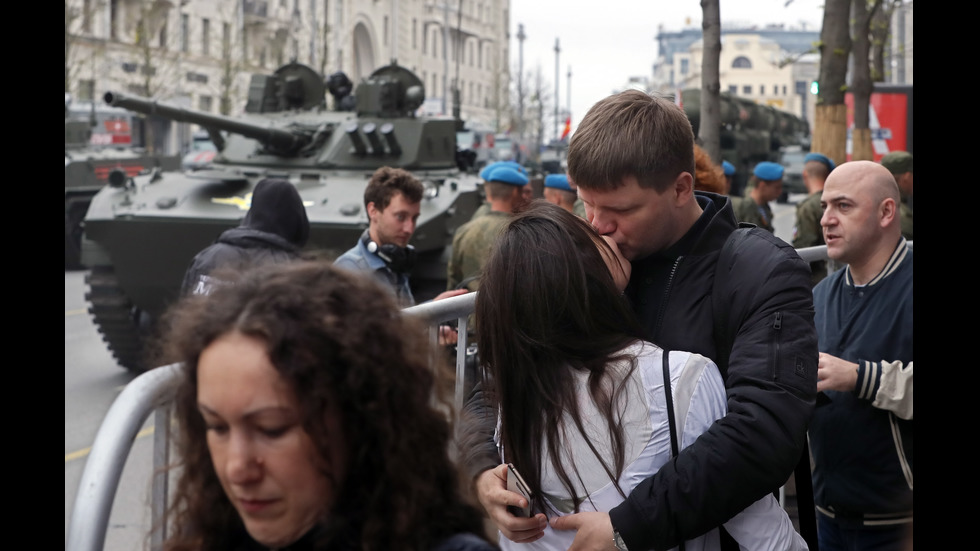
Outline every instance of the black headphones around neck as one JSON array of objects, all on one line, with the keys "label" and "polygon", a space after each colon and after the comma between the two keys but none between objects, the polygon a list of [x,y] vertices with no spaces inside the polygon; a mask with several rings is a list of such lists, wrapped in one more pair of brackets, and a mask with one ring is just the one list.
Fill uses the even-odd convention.
[{"label": "black headphones around neck", "polygon": [[417,254],[414,246],[410,244],[403,248],[394,244],[390,244],[379,245],[372,240],[369,233],[365,232],[362,238],[364,244],[368,251],[380,257],[393,272],[404,274],[408,274],[413,268],[416,262]]}]

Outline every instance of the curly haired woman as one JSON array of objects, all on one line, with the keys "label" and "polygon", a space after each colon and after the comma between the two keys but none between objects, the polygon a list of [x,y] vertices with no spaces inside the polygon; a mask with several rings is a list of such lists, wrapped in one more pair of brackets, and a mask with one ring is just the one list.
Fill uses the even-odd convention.
[{"label": "curly haired woman", "polygon": [[182,470],[170,514],[171,536],[164,546],[168,550],[327,549],[331,550],[482,551],[496,548],[485,537],[482,516],[463,493],[457,469],[448,456],[451,433],[445,370],[434,369],[422,330],[401,314],[389,294],[370,278],[361,278],[323,263],[303,262],[265,268],[235,278],[234,283],[217,289],[208,297],[188,297],[169,314],[165,347],[168,360],[183,362],[184,379],[176,397],[177,438]]}]

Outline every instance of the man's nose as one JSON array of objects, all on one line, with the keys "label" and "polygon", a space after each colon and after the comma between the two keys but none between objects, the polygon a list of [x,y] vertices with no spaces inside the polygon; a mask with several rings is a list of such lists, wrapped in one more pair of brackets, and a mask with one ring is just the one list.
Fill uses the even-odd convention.
[{"label": "man's nose", "polygon": [[592,225],[600,235],[609,235],[615,231],[615,224],[612,218],[599,211],[593,209],[589,218]]}]

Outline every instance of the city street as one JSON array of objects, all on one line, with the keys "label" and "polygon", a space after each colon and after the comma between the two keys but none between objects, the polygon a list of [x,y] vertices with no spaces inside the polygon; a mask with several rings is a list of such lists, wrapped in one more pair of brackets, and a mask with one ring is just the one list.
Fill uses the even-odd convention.
[{"label": "city street", "polygon": [[[84,271],[65,271],[65,525],[66,535],[78,485],[90,447],[106,412],[123,387],[135,377],[117,365],[102,341],[86,310]],[[130,551],[144,548],[152,522],[149,517],[149,487],[152,468],[152,418],[147,422],[133,446],[115,500],[106,539],[105,551]],[[795,205],[804,195],[792,195],[788,204],[772,203],[776,236],[791,242],[795,215]]]}]

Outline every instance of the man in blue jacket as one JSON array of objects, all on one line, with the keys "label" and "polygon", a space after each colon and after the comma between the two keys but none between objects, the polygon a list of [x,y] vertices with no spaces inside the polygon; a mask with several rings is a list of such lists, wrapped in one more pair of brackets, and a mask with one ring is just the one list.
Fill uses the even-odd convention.
[{"label": "man in blue jacket", "polygon": [[[571,141],[568,153],[568,174],[585,205],[587,217],[600,234],[610,237],[633,267],[625,294],[646,330],[645,338],[665,348],[694,351],[714,360],[721,368],[729,398],[729,412],[673,461],[634,488],[625,501],[608,513],[592,512],[563,516],[553,523],[555,529],[578,530],[571,550],[623,550],[668,549],[719,526],[743,509],[784,484],[804,456],[807,423],[812,412],[816,390],[817,351],[809,268],[791,246],[760,228],[738,229],[728,197],[694,191],[694,137],[689,120],[673,102],[630,89],[600,101],[588,112]],[[520,495],[508,491],[492,441],[494,412],[488,410],[478,387],[467,402],[462,431],[463,458],[475,480],[478,498],[506,538],[526,543],[541,538],[546,517],[518,518],[508,514],[505,505],[520,505]]]},{"label": "man in blue jacket", "polygon": [[913,254],[902,234],[899,189],[891,173],[884,167],[868,160],[843,163],[827,178],[820,203],[825,207],[821,221],[829,258],[848,265],[821,281],[814,289],[815,320],[819,337],[818,398],[809,432],[814,462],[813,482],[821,550],[868,549],[904,549],[912,521],[913,477]]}]

